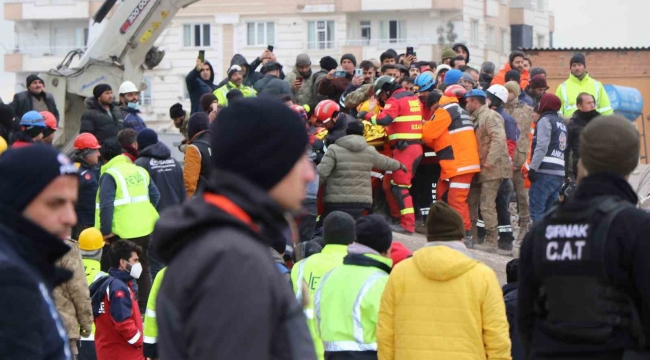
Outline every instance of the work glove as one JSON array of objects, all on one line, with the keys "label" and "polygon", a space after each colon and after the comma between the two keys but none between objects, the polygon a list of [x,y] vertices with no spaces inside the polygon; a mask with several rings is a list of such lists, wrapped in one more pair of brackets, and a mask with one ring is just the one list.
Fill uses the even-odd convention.
[{"label": "work glove", "polygon": [[531,169],[530,169],[528,174],[528,178],[531,183],[536,181],[537,179],[537,174],[535,170]]},{"label": "work glove", "polygon": [[364,110],[362,110],[357,114],[357,118],[360,119],[365,120],[369,120],[368,116],[368,112]]}]

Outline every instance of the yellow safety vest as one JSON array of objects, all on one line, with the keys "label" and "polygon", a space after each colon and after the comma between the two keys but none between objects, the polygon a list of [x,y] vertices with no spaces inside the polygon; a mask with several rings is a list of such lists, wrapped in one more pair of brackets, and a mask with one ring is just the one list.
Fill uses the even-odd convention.
[{"label": "yellow safety vest", "polygon": [[559,86],[556,92],[556,96],[560,98],[562,102],[561,112],[564,117],[571,117],[577,109],[576,101],[579,94],[584,92],[594,96],[596,109],[601,115],[608,115],[614,112],[613,111],[608,96],[601,83],[595,79],[591,78],[588,74],[581,80],[571,74],[568,79]]}]

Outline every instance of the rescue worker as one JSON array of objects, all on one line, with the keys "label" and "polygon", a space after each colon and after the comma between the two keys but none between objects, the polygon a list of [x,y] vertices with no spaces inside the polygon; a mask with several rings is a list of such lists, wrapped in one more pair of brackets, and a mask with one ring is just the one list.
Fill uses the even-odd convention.
[{"label": "rescue worker", "polygon": [[511,163],[509,159],[503,118],[497,113],[489,108],[487,102],[485,91],[475,89],[466,94],[467,104],[467,111],[471,114],[478,146],[481,168],[476,185],[471,187],[468,199],[472,224],[476,224],[478,217],[478,208],[480,208],[486,230],[486,237],[483,244],[475,245],[480,251],[497,252],[498,231],[497,233],[498,220],[496,208],[496,201],[500,185],[504,179],[510,179],[512,175]]},{"label": "rescue worker", "polygon": [[40,112],[43,117],[45,124],[45,128],[43,131],[43,137],[41,141],[43,144],[52,145],[54,138],[54,133],[58,130],[57,125],[57,120],[54,114],[48,111],[44,111]]},{"label": "rescue worker", "polygon": [[[87,287],[91,286],[96,280],[109,275],[101,270],[101,261],[104,244],[103,236],[99,230],[93,227],[91,227],[82,231],[79,237],[79,249],[85,273]],[[78,344],[79,348],[78,360],[97,360],[95,345],[95,327],[93,318],[92,329],[90,335],[81,337]],[[92,315],[92,306],[91,308],[91,317]]]},{"label": "rescue worker", "polygon": [[200,112],[192,115],[189,120],[187,128],[188,140],[185,155],[185,166],[183,174],[187,198],[191,198],[197,193],[202,191],[207,184],[211,168],[210,161],[212,155],[211,146],[209,142],[209,120],[208,115]]},{"label": "rescue worker", "polygon": [[520,72],[520,85],[523,90],[528,86],[530,79],[530,75],[528,71],[524,69],[524,64],[525,54],[521,51],[517,50],[512,52],[509,56],[509,61],[505,65],[499,72],[492,80],[490,84],[493,85],[498,84],[503,85],[507,82],[505,78],[506,73],[511,70],[516,70]]},{"label": "rescue worker", "polygon": [[650,242],[646,241],[650,230],[650,215],[642,209],[637,209],[638,198],[627,180],[638,164],[640,143],[638,131],[630,121],[620,116],[600,116],[591,121],[580,134],[580,157],[578,165],[578,186],[574,194],[535,224],[523,242],[519,266],[517,316],[524,353],[527,359],[646,359],[650,357],[650,347],[646,339],[650,329],[650,293],[648,289],[650,270]]},{"label": "rescue worker", "polygon": [[411,92],[406,91],[398,85],[392,77],[384,75],[376,80],[374,86],[375,94],[381,104],[385,104],[381,113],[377,115],[371,115],[363,111],[358,114],[358,118],[370,121],[374,124],[385,126],[390,146],[393,152],[392,157],[406,167],[406,171],[401,171],[391,174],[391,188],[401,210],[401,224],[393,226],[393,231],[405,234],[413,234],[415,230],[415,217],[412,200],[409,190],[413,175],[418,166],[423,154],[421,142],[422,136],[422,118],[421,105],[417,96]]},{"label": "rescue worker", "polygon": [[530,213],[533,222],[542,220],[545,214],[558,201],[560,189],[564,183],[565,171],[565,157],[564,153],[567,143],[567,135],[565,123],[557,114],[561,107],[561,100],[553,94],[543,94],[537,111],[540,116],[536,123],[531,146],[530,167],[528,178],[532,183],[529,191]]},{"label": "rescue worker", "polygon": [[138,132],[146,128],[144,121],[140,115],[139,105],[140,97],[140,92],[136,86],[130,81],[125,81],[120,86],[118,92],[120,107],[124,120],[124,128],[130,128]]},{"label": "rescue worker", "polygon": [[[144,311],[151,286],[151,278],[149,266],[148,251],[151,235],[154,225],[158,218],[158,214],[155,208],[160,198],[159,192],[146,170],[133,164],[122,152],[115,139],[108,139],[101,148],[101,155],[105,162],[100,171],[99,186],[96,197],[95,226],[101,231],[108,246],[121,240],[131,240],[142,248],[142,259],[143,275],[138,280],[140,307]],[[102,270],[107,269],[105,257],[102,261]]]},{"label": "rescue worker", "polygon": [[300,303],[304,302],[302,288],[304,282],[309,290],[309,301],[304,311],[313,341],[318,359],[324,359],[324,348],[318,330],[318,326],[314,317],[314,295],[319,286],[322,279],[329,271],[343,263],[343,259],[347,254],[347,248],[355,239],[355,221],[349,214],[339,211],[332,211],[323,222],[323,242],[324,246],[320,252],[312,255],[296,263],[291,270],[291,282],[297,299]]},{"label": "rescue worker", "polygon": [[354,118],[340,111],[340,106],[335,102],[331,100],[322,100],[316,107],[314,111],[315,123],[314,121],[314,126],[326,128],[328,132],[325,139],[325,145],[329,146],[335,143],[339,139],[346,135],[347,124],[352,121],[356,121]]},{"label": "rescue worker", "polygon": [[89,97],[84,100],[86,110],[81,117],[80,133],[92,133],[97,139],[102,146],[106,139],[117,137],[118,132],[125,128],[124,121],[122,113],[114,103],[114,97],[111,86],[104,84],[98,84],[93,89],[93,96]]},{"label": "rescue worker", "polygon": [[97,280],[89,287],[92,298],[92,305],[96,328],[95,339],[97,360],[111,360],[115,359],[128,360],[144,360],[143,352],[142,319],[137,300],[138,296],[135,281],[142,275],[143,269],[140,259],[143,249],[131,241],[123,240],[112,243],[110,247],[110,267],[108,275]]},{"label": "rescue worker", "polygon": [[17,149],[10,149],[0,156],[0,231],[0,281],[3,293],[0,297],[0,341],[3,359],[30,359],[47,360],[52,359],[73,360],[66,331],[52,300],[52,289],[70,279],[73,274],[55,266],[55,261],[65,255],[70,249],[63,241],[69,237],[76,220],[74,205],[77,198],[77,170],[70,159],[49,146],[39,144]]},{"label": "rescue worker", "polygon": [[524,179],[518,172],[525,163],[530,145],[530,140],[529,136],[532,122],[533,122],[533,108],[521,100],[520,101],[518,93],[522,90],[517,82],[508,82],[504,85],[508,91],[508,100],[503,107],[504,112],[508,114],[515,119],[520,134],[514,155],[514,171],[518,173],[513,174],[512,180],[517,199],[519,234],[516,240],[516,245],[521,243],[528,230],[528,226],[530,221],[528,190],[525,186]]},{"label": "rescue worker", "polygon": [[154,280],[147,304],[147,306],[144,318],[143,333],[143,354],[148,359],[156,359],[160,358],[157,347],[158,329],[156,318],[156,303],[158,296],[158,292],[164,278],[166,268],[162,268]]},{"label": "rescue worker", "polygon": [[433,114],[432,120],[424,123],[422,134],[424,144],[433,148],[440,162],[441,171],[437,186],[437,198],[442,199],[446,195],[446,202],[462,216],[466,232],[465,239],[465,245],[469,248],[473,248],[472,231],[472,224],[467,200],[473,177],[481,170],[476,136],[474,132],[474,125],[468,112],[460,107],[458,103],[458,98],[464,97],[466,93],[465,89],[459,85],[451,85],[445,91],[439,102],[439,106]]},{"label": "rescue worker", "polygon": [[43,116],[39,113],[35,111],[27,111],[22,117],[19,124],[21,126],[21,130],[15,134],[15,140],[11,147],[15,148],[19,148],[31,145],[42,140],[44,131],[46,127]]},{"label": "rescue worker", "polygon": [[243,93],[244,97],[253,97],[257,95],[257,94],[254,88],[243,84],[244,80],[244,75],[246,71],[241,69],[243,68],[239,65],[232,65],[228,71],[228,82],[224,85],[216,89],[213,93],[216,97],[218,101],[218,104],[224,107],[228,107],[228,100],[227,96],[228,92],[234,89],[237,89]]},{"label": "rescue worker", "polygon": [[94,226],[95,208],[95,200],[97,192],[100,169],[99,166],[100,146],[96,138],[91,133],[82,133],[76,137],[73,143],[74,151],[72,159],[79,170],[79,181],[78,200],[76,205],[77,221],[77,225],[73,228],[72,237],[78,239],[80,233],[85,229]]},{"label": "rescue worker", "polygon": [[613,108],[611,107],[610,100],[606,91],[601,83],[595,79],[591,78],[586,68],[586,60],[584,54],[575,54],[570,61],[570,74],[568,79],[558,86],[555,94],[561,101],[561,114],[566,118],[570,118],[577,109],[576,100],[579,94],[584,92],[590,94],[595,97],[596,111],[603,115],[608,115],[613,113]]},{"label": "rescue worker", "polygon": [[392,267],[390,252],[392,241],[392,230],[382,215],[372,214],[358,220],[356,224],[356,239],[347,249],[347,255],[343,259],[343,265],[334,268],[322,278],[314,299],[316,319],[323,344],[327,360],[350,359],[377,359],[377,340],[375,335],[381,297]]}]

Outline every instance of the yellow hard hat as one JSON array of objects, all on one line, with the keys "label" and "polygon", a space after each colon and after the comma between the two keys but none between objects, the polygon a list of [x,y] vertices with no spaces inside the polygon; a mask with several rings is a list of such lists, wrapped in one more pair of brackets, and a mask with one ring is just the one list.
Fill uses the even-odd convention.
[{"label": "yellow hard hat", "polygon": [[78,240],[80,249],[86,251],[92,251],[97,250],[103,248],[104,244],[103,237],[101,233],[97,228],[92,227],[86,229],[81,232]]},{"label": "yellow hard hat", "polygon": [[8,146],[7,142],[6,141],[3,137],[0,137],[0,155],[7,150]]}]

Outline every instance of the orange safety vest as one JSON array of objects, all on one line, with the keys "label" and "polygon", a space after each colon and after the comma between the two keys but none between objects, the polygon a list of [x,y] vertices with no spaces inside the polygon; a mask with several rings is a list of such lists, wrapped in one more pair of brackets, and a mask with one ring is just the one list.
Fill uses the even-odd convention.
[{"label": "orange safety vest", "polygon": [[534,133],[536,126],[536,122],[532,122],[531,127],[531,129],[529,135],[529,139],[530,143],[527,158],[521,170],[524,175],[524,180],[525,180],[524,184],[526,189],[530,188],[531,184],[530,180],[529,180],[527,175],[528,175],[530,169],[531,157],[533,152],[532,149]]}]

